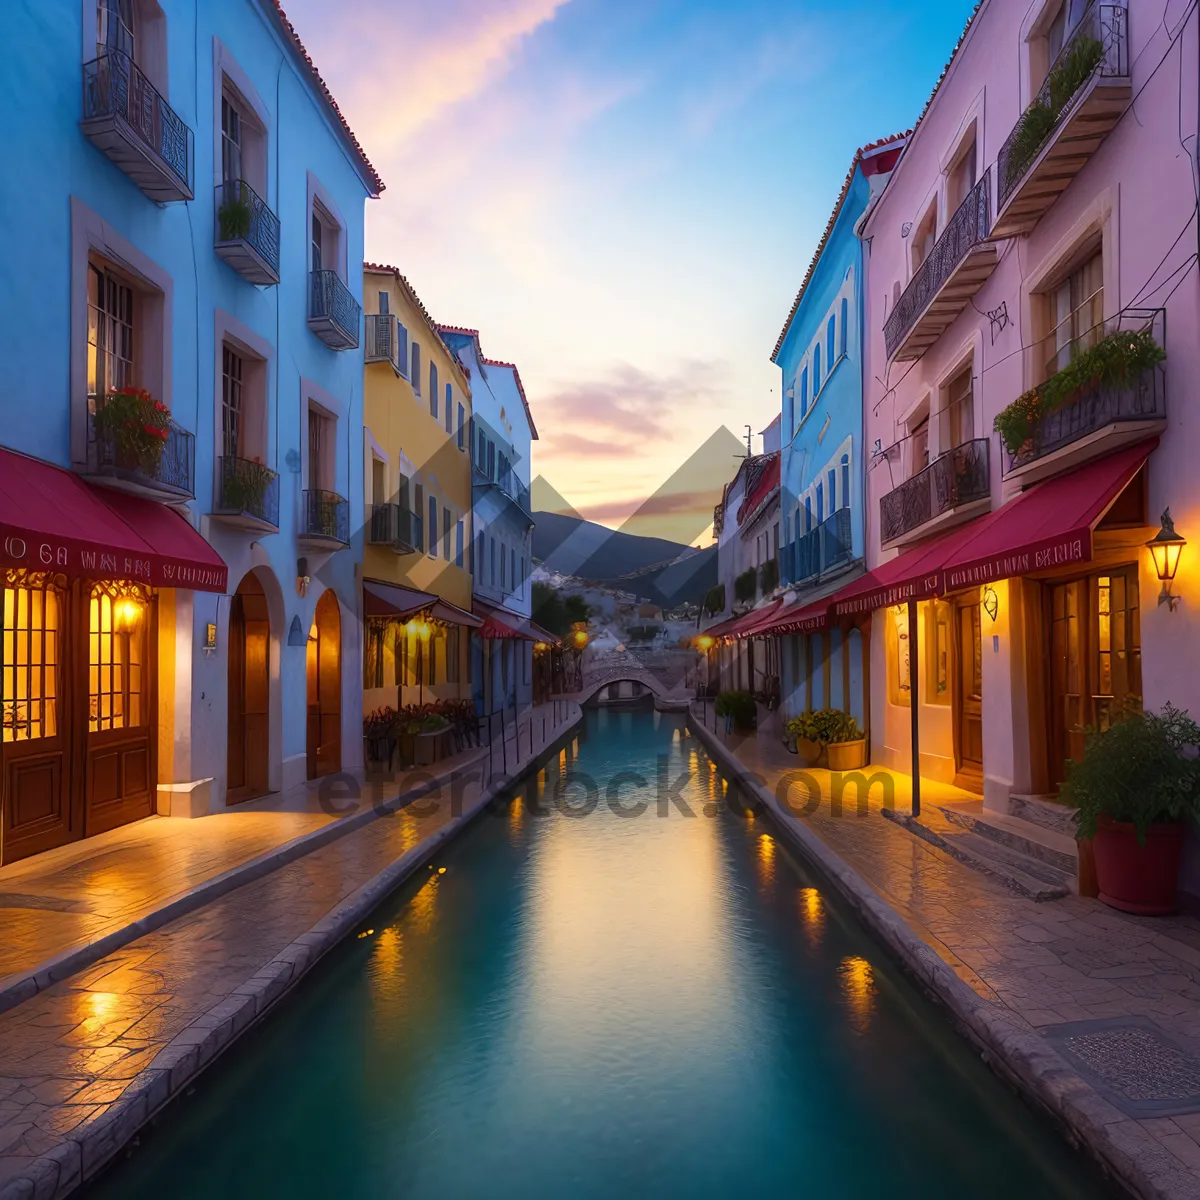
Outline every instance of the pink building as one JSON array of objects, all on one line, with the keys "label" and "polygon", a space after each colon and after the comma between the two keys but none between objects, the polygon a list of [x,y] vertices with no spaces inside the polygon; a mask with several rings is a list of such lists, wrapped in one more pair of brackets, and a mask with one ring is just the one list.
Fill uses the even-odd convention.
[{"label": "pink building", "polygon": [[[1200,540],[1200,462],[1197,246],[1197,22],[1193,7],[1148,0],[1129,6],[1061,0],[982,0],[883,193],[862,224],[867,260],[865,399],[867,577],[836,598],[833,615],[865,624],[871,642],[871,750],[874,761],[908,771],[916,727],[921,774],[979,792],[988,810],[1029,814],[1019,797],[1053,795],[1087,725],[1102,724],[1129,694],[1156,708],[1168,700],[1200,713],[1200,546],[1185,549],[1174,587],[1179,609],[1157,603],[1161,585],[1146,547],[1168,505],[1180,534]],[[1086,350],[1090,370],[1057,374]]]}]

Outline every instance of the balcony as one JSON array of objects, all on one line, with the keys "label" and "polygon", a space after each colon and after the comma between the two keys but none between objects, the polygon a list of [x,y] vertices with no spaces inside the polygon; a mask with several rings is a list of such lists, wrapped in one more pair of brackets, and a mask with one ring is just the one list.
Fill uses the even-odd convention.
[{"label": "balcony", "polygon": [[1097,328],[1066,368],[1023,396],[996,419],[1007,453],[1004,482],[1019,481],[1022,487],[1075,468],[1127,445],[1160,433],[1166,428],[1165,310],[1130,310]]},{"label": "balcony", "polygon": [[216,187],[214,248],[217,255],[250,282],[257,285],[277,285],[279,280],[280,224],[275,214],[244,180],[230,180]]},{"label": "balcony", "polygon": [[114,49],[83,65],[83,114],[80,126],[86,137],[113,161],[151,199],[160,203],[192,200],[193,140],[192,130],[176,114],[128,55]]},{"label": "balcony", "polygon": [[361,307],[341,278],[332,270],[319,270],[310,273],[310,304],[308,326],[326,345],[335,350],[357,349],[360,341],[359,334]]},{"label": "balcony", "polygon": [[473,486],[480,489],[490,489],[503,501],[518,510],[519,517],[532,524],[530,489],[521,485],[514,475],[512,479],[503,483],[491,478],[477,463],[473,463],[472,470]]},{"label": "balcony", "polygon": [[277,532],[279,525],[279,478],[276,472],[258,461],[225,456],[218,460],[218,489],[213,515],[224,523],[238,527],[267,532]]},{"label": "balcony", "polygon": [[397,317],[389,314],[367,314],[364,319],[365,323],[365,336],[364,359],[366,363],[385,362],[395,364],[397,348]]},{"label": "balcony", "polygon": [[989,240],[989,175],[985,172],[951,218],[929,254],[913,276],[883,326],[888,360],[914,360],[920,358],[954,320],[994,270],[997,258],[997,246]]},{"label": "balcony", "polygon": [[349,505],[347,500],[336,493],[324,490],[307,489],[302,492],[302,511],[298,539],[315,549],[337,550],[349,545]]},{"label": "balcony", "polygon": [[848,564],[852,559],[852,532],[850,507],[845,507],[836,511],[789,546],[785,565],[792,583],[803,585]]},{"label": "balcony", "polygon": [[421,516],[395,502],[370,506],[367,527],[368,544],[386,546],[398,554],[420,552],[423,548],[423,533]]},{"label": "balcony", "polygon": [[108,420],[102,415],[108,403],[98,397],[96,413],[88,413],[87,475],[100,484],[170,505],[184,505],[194,498],[194,436],[166,416],[152,423],[160,430],[156,436],[141,436],[148,426],[134,410],[113,408],[109,414],[125,413],[124,419]]},{"label": "balcony", "polygon": [[972,518],[990,507],[989,438],[968,441],[941,455],[921,471],[882,497],[880,503],[882,547],[888,548],[913,542]]},{"label": "balcony", "polygon": [[994,240],[1028,233],[1088,161],[1130,103],[1132,92],[1128,58],[1127,9],[1117,4],[1091,4],[1047,73],[1047,79],[1000,149],[997,164],[997,215],[990,234]]}]

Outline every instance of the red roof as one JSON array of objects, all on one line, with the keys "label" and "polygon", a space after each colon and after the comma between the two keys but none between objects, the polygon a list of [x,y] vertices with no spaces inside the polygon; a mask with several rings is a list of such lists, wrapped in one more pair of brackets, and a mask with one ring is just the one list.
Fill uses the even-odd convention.
[{"label": "red roof", "polygon": [[225,593],[229,571],[219,555],[181,513],[158,503],[115,490],[89,485],[73,471],[0,447],[0,565],[50,571],[74,577],[138,581],[152,586]]},{"label": "red roof", "polygon": [[375,189],[373,195],[377,197],[385,189],[385,185],[370,161],[312,60],[289,19],[280,4],[275,0],[275,9],[282,26],[309,68],[320,94],[325,100],[336,117],[358,156]]},{"label": "red roof", "polygon": [[484,355],[481,348],[479,331],[473,328],[439,324],[438,331],[474,338],[477,356],[482,365],[509,369],[513,372],[514,380],[523,404],[532,439],[540,440],[518,369],[514,363],[490,358]]},{"label": "red roof", "polygon": [[768,456],[764,468],[745,498],[737,513],[737,520],[740,527],[744,518],[754,513],[759,506],[780,483],[780,453],[774,452]]}]

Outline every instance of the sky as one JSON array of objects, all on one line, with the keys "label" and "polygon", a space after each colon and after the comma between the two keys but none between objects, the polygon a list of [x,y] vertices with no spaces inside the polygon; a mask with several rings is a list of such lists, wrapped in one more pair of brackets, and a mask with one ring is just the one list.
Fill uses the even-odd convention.
[{"label": "sky", "polygon": [[437,321],[479,329],[485,355],[518,364],[538,429],[533,466],[582,516],[617,528],[723,426],[741,438],[748,423],[756,435],[779,411],[781,382],[769,357],[858,146],[912,126],[974,7],[970,0],[534,0],[285,0],[288,14],[387,188],[367,206],[367,258],[400,267]]}]

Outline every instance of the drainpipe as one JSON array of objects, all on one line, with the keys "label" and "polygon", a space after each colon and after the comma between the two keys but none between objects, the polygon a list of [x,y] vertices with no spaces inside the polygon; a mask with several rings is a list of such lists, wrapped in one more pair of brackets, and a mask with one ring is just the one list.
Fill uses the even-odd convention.
[{"label": "drainpipe", "polygon": [[921,812],[920,787],[919,738],[919,626],[917,600],[908,600],[908,625],[910,688],[912,776],[911,801],[911,811],[914,818],[919,817]]}]

